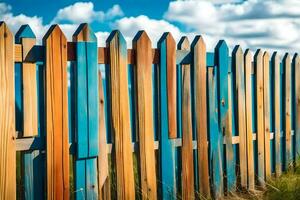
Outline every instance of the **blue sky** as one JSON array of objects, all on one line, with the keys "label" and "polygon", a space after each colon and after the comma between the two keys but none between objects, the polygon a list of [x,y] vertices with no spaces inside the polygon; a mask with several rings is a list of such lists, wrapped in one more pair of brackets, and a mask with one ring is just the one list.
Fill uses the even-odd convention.
[{"label": "blue sky", "polygon": [[106,38],[111,30],[116,29],[120,29],[127,41],[129,48],[131,45],[131,41],[137,31],[143,29],[147,31],[155,47],[157,41],[164,31],[170,31],[178,42],[181,36],[187,35],[191,41],[196,34],[202,34],[207,44],[209,51],[213,49],[219,39],[225,39],[232,49],[235,44],[240,44],[244,49],[249,48],[254,51],[258,48],[261,48],[272,51],[277,50],[282,53],[286,51],[293,53],[300,50],[300,0],[182,0],[178,1],[156,0],[94,0],[84,1],[62,0],[0,0],[0,20],[4,20],[15,33],[21,24],[30,24],[39,41],[52,23],[59,23],[69,40],[80,22],[86,22],[90,23],[97,36],[99,46],[104,46]]}]

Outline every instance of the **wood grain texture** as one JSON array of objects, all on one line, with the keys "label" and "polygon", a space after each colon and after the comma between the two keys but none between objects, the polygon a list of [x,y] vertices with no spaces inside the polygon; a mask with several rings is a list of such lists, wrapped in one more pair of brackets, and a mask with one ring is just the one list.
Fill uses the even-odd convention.
[{"label": "wood grain texture", "polygon": [[69,155],[68,132],[68,90],[67,67],[67,40],[58,25],[52,25],[42,40],[45,48],[46,91],[46,130],[47,134],[46,138],[47,162],[47,199],[69,199]]},{"label": "wood grain texture", "polygon": [[136,64],[134,67],[134,81],[136,100],[137,126],[137,134],[139,143],[139,147],[140,175],[142,195],[142,199],[157,199],[156,171],[155,164],[154,139],[153,105],[152,100],[152,95],[153,91],[152,86],[152,64],[151,59],[152,57],[151,42],[146,32],[144,31],[139,31],[133,40],[133,49],[135,52],[136,60]]},{"label": "wood grain texture", "polygon": [[[160,147],[160,170],[161,192],[162,198],[167,199],[171,199],[175,198],[176,194],[175,169],[175,148],[172,142],[169,137],[170,136],[169,131],[169,126],[168,102],[169,104],[168,97],[168,90],[173,88],[168,88],[168,61],[167,63],[168,57],[168,47],[171,39],[167,39],[171,37],[170,33],[164,33],[158,42],[158,48],[160,51],[159,77],[159,81],[158,90],[159,94],[157,94],[159,98],[159,127],[160,135],[159,133]],[[174,119],[176,117],[175,112],[173,114]]]},{"label": "wood grain texture", "polygon": [[265,144],[264,139],[264,130],[265,132],[264,123],[264,104],[263,97],[264,99],[263,82],[264,84],[263,75],[263,56],[262,49],[261,51],[260,49],[256,51],[254,58],[254,62],[256,74],[256,98],[257,103],[256,107],[257,117],[257,146],[258,158],[257,162],[258,162],[257,180],[259,185],[263,187],[265,186],[265,168],[264,161],[265,163],[264,144]]},{"label": "wood grain texture", "polygon": [[282,169],[281,147],[281,112],[282,108],[281,99],[281,80],[280,75],[281,77],[280,62],[279,57],[277,52],[274,52],[272,56],[272,66],[274,73],[274,117],[275,121],[274,122],[275,128],[274,132],[275,132],[275,160],[275,172],[277,178],[281,175]]},{"label": "wood grain texture", "polygon": [[291,121],[291,111],[292,107],[291,103],[292,99],[291,82],[292,77],[291,70],[291,60],[290,56],[287,52],[284,57],[282,62],[283,62],[285,80],[285,84],[284,93],[285,98],[284,102],[285,108],[284,122],[285,126],[285,153],[285,169],[289,169],[288,168],[292,163],[292,145],[291,130],[292,126]]},{"label": "wood grain texture", "polygon": [[295,108],[296,106],[295,115],[295,137],[296,143],[295,147],[296,159],[298,159],[300,155],[300,76],[299,78],[300,72],[300,56],[297,54],[295,54],[293,58],[293,63],[295,71],[296,72],[292,75],[296,77],[294,78],[295,82]]},{"label": "wood grain texture", "polygon": [[129,101],[129,97],[127,85],[128,81],[127,58],[127,52],[125,39],[119,31],[113,31],[106,42],[106,44],[109,49],[109,56],[110,60],[108,70],[109,70],[108,77],[110,105],[111,115],[111,128],[114,139],[114,143],[115,147],[114,152],[114,159],[116,168],[117,182],[117,195],[118,199],[135,199],[134,185],[133,164],[131,145],[131,135]]},{"label": "wood grain texture", "polygon": [[[182,91],[181,95],[182,109],[182,146],[181,151],[182,155],[182,199],[186,200],[195,198],[194,193],[194,175],[193,152],[193,147],[192,124],[191,101],[191,65],[181,65],[182,75],[181,80],[182,78]],[[187,37],[182,37],[178,45],[178,50],[190,50],[190,44]]]},{"label": "wood grain texture", "polygon": [[0,125],[1,129],[0,136],[0,199],[10,199],[12,200],[16,199],[16,163],[15,140],[16,135],[15,130],[15,111],[14,76],[14,39],[12,33],[4,22],[0,22],[0,71],[1,69],[0,78],[0,100],[1,104],[0,109]]},{"label": "wood grain texture", "polygon": [[104,90],[102,81],[103,81],[100,70],[99,72],[98,70],[98,79],[99,101],[99,146],[98,167],[98,187],[99,199],[102,200],[109,200],[110,198],[110,188],[109,171],[108,158],[107,139],[106,135],[107,133],[106,128],[105,107]]},{"label": "wood grain texture", "polygon": [[38,109],[37,98],[37,78],[36,74],[37,74],[36,64],[31,62],[26,61],[26,57],[30,54],[30,52],[36,43],[36,39],[34,34],[29,26],[30,25],[23,25],[16,34],[16,42],[22,45],[22,71],[22,97],[23,107],[22,105],[23,113],[23,127],[22,131],[23,133],[23,137],[38,136],[38,114],[37,107]]},{"label": "wood grain texture", "polygon": [[252,132],[253,134],[252,126],[254,122],[252,120],[252,115],[255,115],[252,111],[252,103],[253,105],[252,99],[252,95],[254,95],[252,92],[252,83],[251,79],[252,73],[251,74],[252,66],[252,54],[251,52],[248,48],[245,52],[244,57],[245,78],[245,90],[246,110],[246,129],[247,135],[246,133],[247,147],[247,167],[248,189],[252,191],[254,190],[255,183],[254,166],[253,144],[253,137]]},{"label": "wood grain texture", "polygon": [[240,183],[242,188],[247,188],[247,153],[246,130],[247,132],[246,125],[246,119],[245,86],[245,70],[243,52],[241,47],[240,46],[236,46],[233,51],[233,65],[235,72],[235,96],[237,104],[237,113],[238,123],[237,123],[239,138],[239,147],[240,179]]},{"label": "wood grain texture", "polygon": [[[226,160],[225,167],[226,173],[226,177],[227,193],[234,192],[236,188],[236,170],[235,172],[236,165],[232,142],[232,138],[234,131],[235,126],[233,124],[234,105],[232,105],[233,97],[233,89],[232,74],[231,65],[229,65],[229,52],[227,44],[224,40],[220,40],[217,45],[215,49],[215,62],[216,68],[218,75],[218,104],[219,114],[218,112],[219,120],[218,124],[219,128],[219,139],[223,142],[223,135],[226,142],[225,148]],[[218,148],[222,156],[223,154],[223,147],[221,144]],[[219,184],[223,184],[223,175],[219,174],[221,182]],[[221,155],[218,159],[222,159]],[[223,188],[223,185],[218,187]]]},{"label": "wood grain texture", "polygon": [[264,138],[265,144],[264,143],[265,153],[265,176],[268,180],[271,176],[271,160],[270,141],[270,129],[271,124],[270,113],[271,105],[270,98],[271,94],[270,81],[271,77],[270,76],[270,64],[269,66],[270,61],[270,57],[268,52],[264,52],[263,57],[263,88],[264,98],[263,96],[264,104],[264,134],[265,140]]},{"label": "wood grain texture", "polygon": [[199,190],[200,194],[206,198],[210,197],[209,169],[208,162],[208,143],[207,145],[208,137],[208,130],[207,107],[207,77],[206,54],[206,46],[204,41],[201,36],[196,36],[191,45],[192,50],[193,62],[192,66],[193,74],[194,101],[195,103],[194,107],[196,128],[198,157],[198,180]]}]

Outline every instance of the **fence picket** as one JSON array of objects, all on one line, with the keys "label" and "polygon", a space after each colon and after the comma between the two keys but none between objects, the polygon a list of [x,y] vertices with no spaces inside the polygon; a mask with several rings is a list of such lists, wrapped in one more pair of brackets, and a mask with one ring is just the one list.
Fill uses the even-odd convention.
[{"label": "fence picket", "polygon": [[295,115],[295,136],[296,144],[295,149],[296,161],[300,156],[300,80],[299,76],[300,72],[300,58],[298,54],[295,54],[293,58],[293,64],[295,69],[294,73],[295,72],[293,76],[295,77],[295,102],[296,106]]},{"label": "fence picket", "polygon": [[46,138],[47,142],[47,198],[50,199],[69,199],[69,155],[68,132],[68,91],[67,68],[67,40],[58,25],[52,25],[42,40],[45,47],[46,92],[46,130],[47,134]]}]

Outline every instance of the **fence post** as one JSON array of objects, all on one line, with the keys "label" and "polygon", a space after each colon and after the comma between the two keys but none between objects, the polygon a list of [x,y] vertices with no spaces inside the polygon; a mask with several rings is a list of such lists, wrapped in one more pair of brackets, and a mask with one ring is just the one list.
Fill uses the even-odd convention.
[{"label": "fence post", "polygon": [[200,36],[196,36],[192,43],[191,48],[192,58],[193,65],[192,63],[193,81],[194,94],[195,112],[196,134],[197,139],[198,171],[198,178],[200,195],[202,195],[206,198],[210,197],[209,171],[208,154],[208,140],[207,136],[208,134],[207,105],[207,77],[206,50],[206,46],[202,37]]},{"label": "fence post", "polygon": [[237,116],[237,123],[239,138],[239,149],[240,179],[240,183],[242,188],[247,188],[247,153],[246,130],[246,115],[245,108],[246,110],[245,103],[245,76],[244,61],[243,52],[240,46],[236,46],[233,51],[232,55],[233,61],[233,68],[235,79],[235,93]]},{"label": "fence post", "polygon": [[[76,193],[76,199],[89,199],[98,198],[97,183],[97,158],[99,150],[99,139],[98,135],[99,130],[98,123],[99,122],[98,87],[97,40],[96,36],[88,25],[84,23],[80,25],[73,35],[73,42],[76,42],[76,64],[72,66],[75,67],[75,104],[76,108],[75,117],[76,120],[75,125],[75,132],[77,147],[77,151],[75,163],[76,178],[75,191],[81,191]],[[85,176],[82,176],[84,172]]]},{"label": "fence post", "polygon": [[253,122],[254,124],[253,117],[254,113],[252,111],[252,106],[254,102],[252,101],[253,97],[252,82],[252,75],[254,71],[252,63],[252,55],[251,51],[248,49],[245,51],[244,58],[245,81],[245,89],[246,111],[246,124],[247,136],[246,134],[247,140],[247,164],[248,184],[248,188],[250,191],[254,191],[255,187],[254,162],[253,147]]},{"label": "fence post", "polygon": [[281,176],[282,163],[281,152],[282,154],[281,147],[281,112],[282,108],[281,97],[281,74],[279,57],[277,53],[278,52],[274,52],[272,56],[272,66],[274,73],[274,110],[275,128],[274,132],[275,136],[275,163],[275,172],[277,177]]},{"label": "fence post", "polygon": [[264,52],[263,57],[263,87],[264,115],[264,134],[265,140],[264,144],[265,152],[265,178],[267,179],[271,177],[271,159],[270,140],[270,132],[271,128],[270,109],[271,97],[270,78],[271,78],[270,73],[270,66],[269,61],[270,63],[270,57],[268,52]]},{"label": "fence post", "polygon": [[[182,112],[182,146],[181,150],[182,154],[182,199],[195,199],[194,192],[194,174],[193,153],[193,149],[192,126],[191,103],[191,69],[190,65],[186,64],[181,64],[183,65],[179,65],[180,69],[182,72],[182,76],[178,78],[182,79],[182,85],[181,90],[182,88],[181,96],[182,108],[181,106]],[[178,50],[190,50],[190,45],[187,37],[182,37],[178,45]]]},{"label": "fence post", "polygon": [[47,151],[47,199],[69,199],[69,154],[68,131],[68,89],[67,66],[67,40],[58,25],[52,25],[42,40],[45,47],[45,58],[46,80],[46,137],[47,145],[46,143]]},{"label": "fence post", "polygon": [[295,118],[296,116],[295,123],[295,138],[296,142],[295,149],[296,160],[299,159],[300,155],[300,80],[299,76],[300,72],[300,58],[298,54],[295,54],[293,59],[293,63],[295,71],[294,75],[295,85],[295,106],[296,110],[295,111]]},{"label": "fence post", "polygon": [[135,199],[133,165],[132,152],[131,137],[130,116],[128,86],[127,51],[126,42],[122,34],[118,31],[113,31],[110,35],[106,42],[107,47],[109,51],[109,66],[107,66],[108,74],[109,101],[109,105],[111,112],[110,117],[112,134],[115,147],[113,151],[117,177],[117,195],[118,199]]},{"label": "fence post", "polygon": [[14,73],[14,39],[12,33],[4,22],[0,22],[0,67],[1,71],[0,76],[0,95],[1,99],[0,114],[0,125],[1,129],[0,140],[0,193],[0,199],[16,199],[16,155],[15,140],[16,136],[15,127],[15,102]]},{"label": "fence post", "polygon": [[[225,151],[226,157],[224,162],[226,167],[224,167],[226,176],[225,176],[227,192],[233,192],[236,188],[236,180],[235,169],[236,165],[235,158],[233,150],[232,139],[234,126],[233,125],[233,115],[234,113],[232,103],[232,93],[233,95],[232,86],[232,81],[231,66],[229,66],[229,62],[228,47],[225,41],[221,39],[218,43],[215,49],[215,63],[217,72],[218,90],[218,113],[218,118],[219,122],[218,127],[219,127],[218,136],[218,141],[211,141],[209,142],[219,143],[216,150],[218,151],[215,159],[220,160],[220,174],[216,174],[216,177],[219,182],[219,187],[218,191],[220,196],[223,191],[223,174],[222,170],[223,150],[223,135],[225,138]],[[211,147],[211,152],[213,149]],[[215,145],[217,144],[210,144]]]},{"label": "fence post", "polygon": [[291,93],[291,82],[292,77],[291,70],[291,61],[290,56],[287,52],[283,58],[283,62],[285,82],[284,94],[285,100],[285,113],[284,117],[285,131],[285,157],[285,170],[287,170],[290,165],[292,161],[292,152],[291,127],[291,104],[292,100]]},{"label": "fence post", "polygon": [[[174,101],[176,107],[176,100],[173,99],[177,97],[170,90],[176,89],[176,76],[175,43],[174,39],[170,33],[164,33],[160,39],[158,43],[158,48],[160,51],[159,78],[159,96],[160,98],[159,103],[160,109],[159,114],[160,112],[160,147],[160,165],[161,169],[160,174],[161,180],[161,187],[162,191],[161,194],[163,199],[171,199],[175,198],[176,194],[175,173],[175,147],[170,139],[176,137],[176,133],[171,132],[170,124],[169,122],[176,119],[176,109],[173,108]],[[173,80],[175,77],[175,85]]]}]

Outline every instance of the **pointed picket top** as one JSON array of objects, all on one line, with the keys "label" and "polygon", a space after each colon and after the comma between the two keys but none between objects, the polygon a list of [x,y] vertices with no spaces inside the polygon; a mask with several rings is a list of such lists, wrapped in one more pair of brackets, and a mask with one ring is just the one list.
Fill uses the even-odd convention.
[{"label": "pointed picket top", "polygon": [[278,52],[276,51],[272,54],[271,59],[275,66],[277,66],[279,63],[280,62]]},{"label": "pointed picket top", "polygon": [[[4,33],[4,38],[9,37],[13,37],[13,35],[6,23],[4,21],[0,21],[0,34]],[[2,37],[1,34],[0,37]],[[3,31],[5,32],[2,32]]]},{"label": "pointed picket top", "polygon": [[133,46],[139,45],[140,44],[144,42],[148,44],[149,43],[151,48],[152,44],[152,43],[147,33],[145,32],[147,31],[142,30],[138,32],[133,39],[132,44],[133,42]]},{"label": "pointed picket top", "polygon": [[[127,46],[126,41],[124,37],[120,31],[119,30],[116,30],[112,31],[106,41],[106,46],[108,47],[114,44],[114,43],[117,44],[119,43],[120,44],[123,46]],[[121,52],[122,50],[122,55],[127,56],[127,52],[126,48],[120,48]],[[125,51],[126,49],[126,53]]]},{"label": "pointed picket top", "polygon": [[245,53],[244,54],[246,60],[251,59],[252,55],[252,53],[250,49],[246,49]]},{"label": "pointed picket top", "polygon": [[237,57],[238,56],[242,56],[243,55],[243,51],[240,45],[236,45],[233,50],[233,55]]},{"label": "pointed picket top", "polygon": [[227,52],[228,55],[228,46],[225,40],[220,40],[217,44],[215,48],[216,53],[217,52],[222,52],[220,51],[224,52]]},{"label": "pointed picket top", "polygon": [[177,47],[179,50],[189,50],[190,48],[190,44],[188,38],[185,36],[183,36],[180,40]]},{"label": "pointed picket top", "polygon": [[229,55],[229,51],[228,46],[225,40],[220,40],[216,46],[215,49],[215,62],[216,66],[220,67],[219,75],[221,76],[225,75],[225,72],[227,72],[231,71],[231,66],[230,68],[228,63]]},{"label": "pointed picket top", "polygon": [[17,32],[15,36],[15,41],[18,45],[19,44],[21,43],[21,39],[24,38],[36,38],[36,37],[32,30],[28,24],[24,25],[23,24]]},{"label": "pointed picket top", "polygon": [[169,32],[164,32],[160,39],[159,40],[157,44],[158,48],[160,48],[163,42],[166,41],[168,47],[168,45],[175,45],[175,41],[171,33]]},{"label": "pointed picket top", "polygon": [[270,55],[266,50],[263,55],[264,62],[269,62],[270,58]]},{"label": "pointed picket top", "polygon": [[300,57],[298,53],[295,53],[293,57],[293,63],[297,64],[298,63],[300,62]]},{"label": "pointed picket top", "polygon": [[81,23],[73,35],[73,41],[76,42],[80,42],[84,41],[89,42],[97,42],[97,38],[95,34],[89,25],[90,24],[85,23]]},{"label": "pointed picket top", "polygon": [[260,49],[259,49],[255,52],[254,59],[257,63],[258,62],[262,60],[263,56],[263,51]]},{"label": "pointed picket top", "polygon": [[51,26],[48,30],[43,38],[43,44],[45,44],[49,38],[51,38],[52,35],[56,34],[61,36],[62,38],[63,36],[63,40],[66,40],[66,37],[62,31],[58,24],[55,24]]},{"label": "pointed picket top", "polygon": [[285,53],[284,57],[283,58],[283,62],[286,66],[290,64],[291,62],[291,58],[289,53]]},{"label": "pointed picket top", "polygon": [[191,48],[194,49],[199,48],[201,50],[205,51],[206,54],[206,45],[204,40],[202,36],[200,35],[196,35],[194,39],[191,44]]}]

